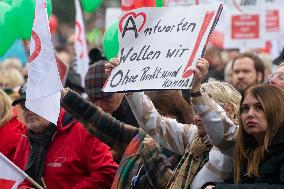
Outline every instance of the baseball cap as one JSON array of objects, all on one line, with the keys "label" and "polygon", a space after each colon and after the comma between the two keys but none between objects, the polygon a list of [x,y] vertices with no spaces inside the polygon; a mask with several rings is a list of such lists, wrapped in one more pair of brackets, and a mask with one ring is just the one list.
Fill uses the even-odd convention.
[{"label": "baseball cap", "polygon": [[20,97],[16,99],[12,102],[12,106],[14,106],[20,103],[25,102],[26,98],[26,84],[23,85],[22,84],[18,92],[19,96]]}]

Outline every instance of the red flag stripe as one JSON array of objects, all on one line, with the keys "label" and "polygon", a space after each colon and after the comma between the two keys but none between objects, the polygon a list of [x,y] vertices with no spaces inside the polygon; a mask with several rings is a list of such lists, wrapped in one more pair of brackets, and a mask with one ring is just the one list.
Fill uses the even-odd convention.
[{"label": "red flag stripe", "polygon": [[16,182],[16,181],[4,179],[0,178],[0,188],[3,189],[11,189]]}]

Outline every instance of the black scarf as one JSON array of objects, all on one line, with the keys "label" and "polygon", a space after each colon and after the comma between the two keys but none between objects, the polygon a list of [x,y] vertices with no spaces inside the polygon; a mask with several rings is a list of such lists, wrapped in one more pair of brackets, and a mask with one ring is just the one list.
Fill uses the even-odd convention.
[{"label": "black scarf", "polygon": [[28,137],[32,146],[31,151],[27,165],[25,172],[33,179],[39,184],[42,185],[42,183],[41,179],[43,175],[43,173],[45,161],[46,152],[52,140],[52,138],[56,130],[56,126],[54,124],[50,123],[49,125],[43,132],[39,133],[35,133],[29,129],[28,133]]}]

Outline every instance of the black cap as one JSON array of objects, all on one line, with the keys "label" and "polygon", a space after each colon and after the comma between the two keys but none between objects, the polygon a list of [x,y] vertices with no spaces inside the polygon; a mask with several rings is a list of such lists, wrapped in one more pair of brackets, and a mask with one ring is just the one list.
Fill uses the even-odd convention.
[{"label": "black cap", "polygon": [[68,87],[74,90],[74,89],[76,90],[77,89],[80,93],[85,91],[81,84],[81,76],[73,70],[71,68],[68,72],[67,78],[66,80],[65,87]]},{"label": "black cap", "polygon": [[18,92],[18,93],[20,97],[16,99],[12,102],[12,106],[14,106],[20,103],[25,102],[26,98],[26,84],[23,85],[22,84]]}]

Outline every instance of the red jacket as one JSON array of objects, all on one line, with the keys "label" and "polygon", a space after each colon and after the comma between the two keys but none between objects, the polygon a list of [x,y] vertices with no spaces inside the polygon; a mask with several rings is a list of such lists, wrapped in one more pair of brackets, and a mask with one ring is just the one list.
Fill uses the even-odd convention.
[{"label": "red jacket", "polygon": [[24,127],[24,125],[14,116],[13,118],[6,123],[1,127],[0,128],[0,152],[4,155],[11,160],[13,159],[18,141],[19,141],[21,136],[21,132]]},{"label": "red jacket", "polygon": [[[91,136],[78,121],[74,121],[62,128],[62,121],[59,121],[57,130],[47,152],[44,173],[44,181],[48,189],[105,189],[110,188],[118,165],[113,161],[109,147],[100,141],[95,137]],[[21,169],[25,169],[30,153],[30,144],[26,134],[28,129],[23,129],[25,130],[17,147],[14,161]],[[31,185],[28,181],[24,181],[18,188],[22,189],[30,187]],[[62,120],[64,112],[62,110],[59,120]]]}]

